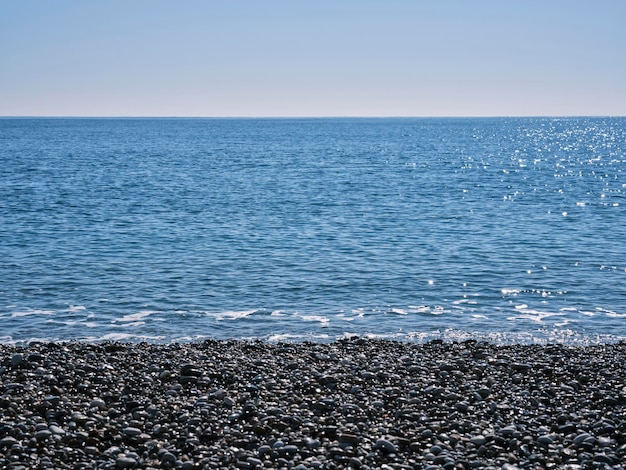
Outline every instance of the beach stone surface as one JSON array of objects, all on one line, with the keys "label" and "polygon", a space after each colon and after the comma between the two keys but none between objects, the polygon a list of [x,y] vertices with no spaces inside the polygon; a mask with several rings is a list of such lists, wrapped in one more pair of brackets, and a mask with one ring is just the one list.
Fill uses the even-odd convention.
[{"label": "beach stone surface", "polygon": [[356,337],[329,343],[269,343],[258,341],[209,341],[185,344],[61,343],[32,343],[27,346],[0,345],[0,469],[113,469],[117,468],[170,469],[447,469],[621,469],[626,467],[626,343],[591,346],[535,345],[497,346],[479,341],[412,343],[372,340]]}]

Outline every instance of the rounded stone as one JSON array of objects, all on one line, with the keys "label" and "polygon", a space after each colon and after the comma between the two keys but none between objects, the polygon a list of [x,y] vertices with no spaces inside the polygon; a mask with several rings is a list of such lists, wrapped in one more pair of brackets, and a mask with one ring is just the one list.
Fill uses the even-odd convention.
[{"label": "rounded stone", "polygon": [[443,449],[438,445],[434,445],[430,447],[429,452],[435,455],[435,456],[441,453]]},{"label": "rounded stone", "polygon": [[138,436],[143,433],[142,432],[140,429],[133,427],[125,427],[122,432],[126,435],[129,436]]},{"label": "rounded stone", "polygon": [[549,435],[542,435],[537,438],[537,442],[542,445],[549,445],[553,443],[554,441],[554,437],[555,436],[547,434]]},{"label": "rounded stone", "polygon": [[253,468],[260,467],[264,466],[263,465],[263,463],[260,459],[252,457],[248,457],[246,460]]},{"label": "rounded stone", "polygon": [[268,453],[271,453],[272,448],[268,445],[261,445],[257,450],[258,455],[261,456]]},{"label": "rounded stone", "polygon": [[281,448],[285,446],[285,443],[279,439],[272,444],[272,448],[275,449]]},{"label": "rounded stone", "polygon": [[611,466],[615,464],[614,460],[610,456],[603,454],[595,454],[593,457],[593,462],[597,462]]},{"label": "rounded stone", "polygon": [[575,445],[582,445],[586,443],[588,441],[594,437],[589,434],[589,433],[585,432],[581,433],[576,436],[575,437],[573,441]]},{"label": "rounded stone", "polygon": [[191,376],[198,377],[202,376],[202,371],[194,364],[186,364],[182,366],[180,373],[181,376]]},{"label": "rounded stone", "polygon": [[0,439],[0,448],[7,448],[11,447],[18,442],[14,437],[10,436],[7,436]]},{"label": "rounded stone", "polygon": [[166,451],[161,455],[160,459],[162,464],[167,465],[174,465],[176,461],[176,457],[171,453]]},{"label": "rounded stone", "polygon": [[462,401],[455,404],[455,409],[463,413],[466,413],[469,409],[469,404],[466,402]]},{"label": "rounded stone", "polygon": [[115,462],[117,468],[134,468],[137,463],[137,462],[134,458],[125,456],[121,456],[123,457],[118,457]]},{"label": "rounded stone", "polygon": [[106,408],[106,403],[101,399],[97,398],[92,400],[91,401],[89,405],[90,408],[96,408],[100,410],[105,410]]},{"label": "rounded stone", "polygon": [[61,435],[65,434],[65,430],[64,430],[60,427],[56,425],[52,424],[53,425],[50,425],[48,429],[52,434]]},{"label": "rounded stone", "polygon": [[42,430],[35,433],[35,436],[34,436],[37,441],[42,441],[46,440],[50,437],[52,436],[52,432],[48,430]]},{"label": "rounded stone", "polygon": [[24,358],[22,354],[18,353],[11,355],[10,365],[13,369],[21,365],[24,360]]},{"label": "rounded stone", "polygon": [[374,449],[380,449],[388,453],[393,453],[397,452],[396,446],[393,443],[386,439],[378,439],[375,443],[374,445]]}]

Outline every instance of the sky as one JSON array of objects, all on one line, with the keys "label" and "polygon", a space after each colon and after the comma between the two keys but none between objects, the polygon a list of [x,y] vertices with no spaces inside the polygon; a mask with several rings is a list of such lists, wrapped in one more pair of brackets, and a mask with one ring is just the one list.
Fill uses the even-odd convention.
[{"label": "sky", "polygon": [[626,115],[626,0],[204,0],[9,0],[0,2],[0,116],[197,116],[220,117],[293,116],[501,116]]}]

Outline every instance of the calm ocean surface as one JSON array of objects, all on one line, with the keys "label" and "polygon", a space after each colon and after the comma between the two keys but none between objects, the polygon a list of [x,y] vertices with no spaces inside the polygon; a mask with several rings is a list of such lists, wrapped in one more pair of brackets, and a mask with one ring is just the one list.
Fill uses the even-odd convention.
[{"label": "calm ocean surface", "polygon": [[597,342],[626,338],[626,118],[272,119],[14,119],[0,119],[0,343],[40,340],[78,340],[183,341],[207,338],[238,338],[331,340],[349,333],[411,340],[480,338],[498,342]]}]

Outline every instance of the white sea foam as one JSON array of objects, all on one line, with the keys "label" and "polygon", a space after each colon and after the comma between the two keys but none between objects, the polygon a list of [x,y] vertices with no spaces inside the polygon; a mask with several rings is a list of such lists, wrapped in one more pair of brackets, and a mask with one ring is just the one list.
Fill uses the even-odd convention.
[{"label": "white sea foam", "polygon": [[24,311],[12,312],[11,317],[24,317],[34,315],[50,315],[54,314],[54,311],[50,310],[35,309],[33,310],[28,310]]},{"label": "white sea foam", "polygon": [[246,310],[244,311],[225,311],[214,314],[216,320],[235,320],[247,317],[251,315],[258,310]]},{"label": "white sea foam", "polygon": [[158,336],[140,335],[128,333],[110,333],[99,337],[89,337],[88,341],[128,341],[141,340],[148,341],[146,340],[159,341],[166,338],[163,336]]},{"label": "white sea foam", "polygon": [[389,311],[389,313],[393,313],[401,315],[407,315],[408,312],[404,309],[396,308],[391,308]]},{"label": "white sea foam", "polygon": [[528,308],[526,304],[515,306],[515,308],[521,313],[518,315],[507,317],[507,320],[511,321],[520,320],[530,320],[534,322],[541,323],[547,318],[554,317],[560,317],[565,315],[564,313],[556,312],[550,312],[532,309]]},{"label": "white sea foam", "polygon": [[626,313],[608,312],[606,314],[607,317],[618,318],[626,318]]},{"label": "white sea foam", "polygon": [[314,322],[319,322],[323,324],[328,324],[330,321],[330,319],[324,316],[318,315],[302,315],[301,317],[303,321]]},{"label": "white sea foam", "polygon": [[0,336],[0,342],[6,344],[22,344],[26,343],[27,344],[33,342],[46,342],[55,341],[58,339],[47,337],[32,337],[27,339],[26,341],[13,339],[12,337],[6,337],[11,339],[10,340],[5,342]]},{"label": "white sea foam", "polygon": [[408,333],[364,333],[366,334],[358,335],[364,337],[362,338],[373,339],[396,339],[407,338]]},{"label": "white sea foam", "polygon": [[307,335],[301,334],[289,334],[286,333],[282,334],[276,334],[270,335],[266,341],[273,342],[295,341],[306,340],[329,340],[331,339],[330,335],[324,334]]},{"label": "white sea foam", "polygon": [[[131,322],[136,322],[158,312],[150,311],[141,311],[133,314],[126,315],[118,319],[114,320],[114,322],[124,322],[122,323]],[[142,323],[143,324],[146,322]]]},{"label": "white sea foam", "polygon": [[420,305],[422,306],[409,305],[407,309],[396,308],[392,308],[387,311],[387,313],[391,313],[399,315],[417,314],[421,314],[440,315],[446,313],[446,311],[444,307],[440,305],[437,305],[433,307]]},{"label": "white sea foam", "polygon": [[70,307],[65,311],[72,312],[77,312],[86,310],[86,307],[81,305],[76,306],[72,305],[70,305]]},{"label": "white sea foam", "polygon": [[[182,336],[178,336],[173,339],[174,341],[179,342],[194,342],[212,338],[208,335],[184,335]],[[246,338],[241,338],[244,339]]]},{"label": "white sea foam", "polygon": [[410,309],[411,313],[430,313],[431,309],[429,306],[414,306],[410,305],[408,308]]}]

